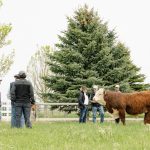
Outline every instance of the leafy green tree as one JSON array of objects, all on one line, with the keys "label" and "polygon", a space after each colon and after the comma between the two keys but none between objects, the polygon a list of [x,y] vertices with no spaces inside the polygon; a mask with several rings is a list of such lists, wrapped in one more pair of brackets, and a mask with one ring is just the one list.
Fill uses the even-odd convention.
[{"label": "leafy green tree", "polygon": [[49,92],[51,91],[49,87],[47,87],[44,80],[42,79],[46,76],[47,76],[51,75],[51,71],[49,69],[48,65],[46,63],[48,60],[47,56],[53,53],[53,49],[49,46],[43,46],[39,48],[38,48],[37,52],[32,56],[28,64],[27,69],[27,75],[28,79],[32,82],[34,88],[35,96],[36,94],[36,99],[40,99],[39,100],[44,102],[48,102],[48,97],[45,97],[44,94]]},{"label": "leafy green tree", "polygon": [[[0,77],[2,77],[7,73],[11,66],[13,62],[14,55],[14,51],[13,50],[10,54],[6,55],[3,53],[3,47],[10,44],[10,40],[8,40],[6,39],[12,28],[10,24],[0,24]],[[2,4],[2,1],[0,1],[0,8]]]},{"label": "leafy green tree", "polygon": [[14,61],[13,60],[15,52],[13,50],[10,54],[6,55],[2,53],[0,55],[0,77],[3,77],[10,69],[10,68]]},{"label": "leafy green tree", "polygon": [[[89,89],[94,84],[111,88],[114,84],[119,83],[123,91],[129,91],[134,90],[135,87],[134,82],[142,83],[144,88],[143,82],[145,77],[139,73],[140,69],[133,64],[130,57],[130,53],[129,49],[116,39],[116,34],[114,30],[108,30],[107,23],[103,21],[93,9],[89,9],[86,4],[85,6],[80,8],[74,12],[74,17],[67,17],[68,25],[67,30],[63,31],[59,38],[60,42],[56,46],[58,49],[51,55],[49,57],[52,61],[48,63],[50,69],[55,75],[47,77],[45,80],[47,81],[49,87],[53,89],[54,93],[49,93],[46,95],[58,102],[76,102],[79,90],[78,90],[81,85],[86,85]],[[136,81],[132,80],[136,77]]]},{"label": "leafy green tree", "polygon": [[0,6],[2,6],[2,0],[0,0]]}]

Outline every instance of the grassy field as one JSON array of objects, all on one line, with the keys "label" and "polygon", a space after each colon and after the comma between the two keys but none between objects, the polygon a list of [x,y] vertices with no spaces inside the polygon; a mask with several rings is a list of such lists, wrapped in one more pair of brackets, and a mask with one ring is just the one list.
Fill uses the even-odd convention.
[{"label": "grassy field", "polygon": [[[47,113],[43,112],[37,112],[37,117],[40,118],[78,118],[79,117],[77,113],[78,112],[73,112],[68,114],[62,111],[63,112],[59,111],[54,110],[56,111],[51,112],[53,111],[48,111]],[[134,115],[132,115],[126,114],[126,117],[129,118],[144,118],[144,114]],[[108,112],[105,112],[105,118],[113,117],[108,113]],[[93,117],[91,116],[93,115],[91,111],[89,111],[89,117]],[[99,115],[97,112],[97,117],[99,117]]]},{"label": "grassy field", "polygon": [[0,150],[150,150],[150,126],[146,126],[141,122],[130,122],[128,121],[126,127],[121,124],[117,125],[113,122],[106,122],[102,124],[89,122],[85,124],[80,124],[77,122],[52,122],[54,123],[46,122],[43,123],[39,122],[33,124],[33,129],[25,129],[27,128],[19,129],[11,129],[9,123],[0,122]]}]

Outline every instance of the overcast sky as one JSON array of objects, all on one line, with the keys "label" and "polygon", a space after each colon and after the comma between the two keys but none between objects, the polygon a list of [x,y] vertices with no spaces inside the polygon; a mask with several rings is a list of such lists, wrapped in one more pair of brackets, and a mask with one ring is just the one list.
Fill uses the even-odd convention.
[{"label": "overcast sky", "polygon": [[41,46],[44,45],[49,45],[53,47],[58,41],[57,35],[59,35],[61,31],[65,30],[67,26],[67,21],[66,16],[72,16],[75,10],[82,6],[86,3],[90,8],[94,8],[95,11],[98,11],[99,15],[103,20],[108,22],[109,29],[115,28],[118,38],[122,42],[130,49],[131,54],[131,58],[134,64],[141,68],[141,73],[146,74],[146,82],[150,82],[150,62],[149,64],[150,56],[150,18],[149,16],[150,12],[149,8],[150,4],[149,0],[53,0],[55,1],[49,0],[4,0],[3,5],[0,9],[0,23],[11,23],[13,28],[8,38],[12,41],[11,45],[3,48],[7,54],[10,50],[14,49],[16,53],[15,61],[8,74],[3,78],[2,87],[4,97],[9,86],[9,82],[13,80],[13,75],[17,73],[20,70],[26,70],[26,67],[30,58],[35,52],[37,49],[37,45]]}]

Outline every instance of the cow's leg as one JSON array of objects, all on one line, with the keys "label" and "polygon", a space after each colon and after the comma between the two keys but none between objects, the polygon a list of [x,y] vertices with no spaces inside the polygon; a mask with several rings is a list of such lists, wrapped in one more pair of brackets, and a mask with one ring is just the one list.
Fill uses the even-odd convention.
[{"label": "cow's leg", "polygon": [[145,113],[144,120],[144,124],[150,124],[150,112],[146,112],[148,113]]},{"label": "cow's leg", "polygon": [[119,112],[119,117],[121,120],[124,126],[125,124],[125,110],[124,109],[120,109]]}]

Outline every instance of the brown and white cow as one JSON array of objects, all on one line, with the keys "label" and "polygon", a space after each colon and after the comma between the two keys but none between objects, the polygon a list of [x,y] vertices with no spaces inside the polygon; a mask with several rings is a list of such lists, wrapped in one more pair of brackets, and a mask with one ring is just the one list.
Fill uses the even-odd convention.
[{"label": "brown and white cow", "polygon": [[[105,105],[109,113],[113,114],[113,112],[116,116],[116,118],[118,114],[118,121],[117,119],[115,119],[119,122],[119,121],[120,118],[122,122],[125,126],[125,114],[126,112],[131,115],[135,115],[145,113],[144,120],[144,124],[150,124],[150,91],[146,91],[130,93],[113,92],[111,91],[104,91],[103,93],[99,94],[99,95],[103,95],[103,100],[105,101],[106,105]],[[101,96],[98,98],[100,99]],[[98,93],[97,96],[98,97]]]}]

